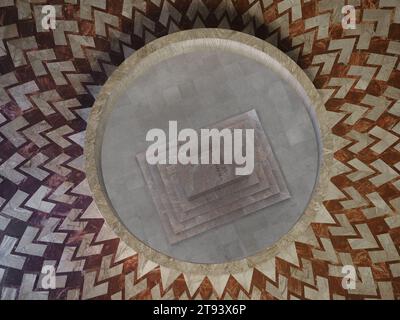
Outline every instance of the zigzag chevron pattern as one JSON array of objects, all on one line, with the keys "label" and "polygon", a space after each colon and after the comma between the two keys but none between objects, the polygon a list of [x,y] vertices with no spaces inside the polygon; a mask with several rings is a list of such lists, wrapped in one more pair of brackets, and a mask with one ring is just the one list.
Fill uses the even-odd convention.
[{"label": "zigzag chevron pattern", "polygon": [[[340,8],[348,1],[308,0],[213,0],[209,1],[195,0],[75,0],[56,5],[57,27],[54,31],[42,30],[39,17],[42,3],[10,0],[0,6],[0,299],[241,299],[400,299],[400,86],[400,6],[393,0],[350,1],[357,7],[358,25],[356,30],[342,30],[340,26]],[[338,143],[335,155],[338,165],[332,178],[328,201],[320,205],[320,213],[302,239],[270,261],[240,274],[225,274],[218,276],[185,274],[147,260],[120,241],[107,226],[93,201],[85,179],[82,143],[88,114],[96,93],[115,67],[133,52],[155,38],[180,30],[200,27],[229,28],[249,33],[276,45],[291,56],[305,70],[321,93],[331,116],[332,133]],[[357,289],[346,291],[341,286],[341,265],[353,264],[357,271]],[[44,264],[54,265],[56,272],[56,289],[42,289],[40,270]]]}]

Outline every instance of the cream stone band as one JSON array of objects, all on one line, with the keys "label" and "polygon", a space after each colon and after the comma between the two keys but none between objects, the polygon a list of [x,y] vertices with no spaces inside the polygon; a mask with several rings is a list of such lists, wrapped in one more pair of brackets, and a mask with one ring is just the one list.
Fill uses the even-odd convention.
[{"label": "cream stone band", "polygon": [[[334,169],[333,163],[334,143],[333,136],[330,132],[330,112],[326,111],[321,97],[308,77],[300,67],[284,53],[270,44],[257,38],[239,32],[221,29],[196,29],[172,34],[155,40],[138,50],[127,59],[116,69],[100,91],[93,106],[88,120],[84,152],[87,177],[96,205],[110,227],[124,242],[147,259],[164,266],[186,273],[206,275],[217,275],[243,272],[253,268],[261,267],[276,256],[286,256],[291,254],[289,249],[297,239],[307,243],[306,237],[314,233],[306,231],[322,210],[324,198],[329,192],[330,179],[333,175]],[[319,180],[306,210],[291,230],[273,245],[252,256],[243,259],[225,263],[213,264],[190,263],[173,258],[157,251],[142,242],[126,228],[120,220],[108,197],[102,175],[101,160],[101,152],[104,132],[108,117],[115,106],[115,102],[123,91],[127,89],[134,79],[145,73],[153,66],[167,59],[181,54],[207,48],[229,51],[255,60],[276,72],[291,85],[303,98],[307,104],[312,107],[319,126],[316,130],[322,143],[321,150],[321,168],[319,174]]]}]

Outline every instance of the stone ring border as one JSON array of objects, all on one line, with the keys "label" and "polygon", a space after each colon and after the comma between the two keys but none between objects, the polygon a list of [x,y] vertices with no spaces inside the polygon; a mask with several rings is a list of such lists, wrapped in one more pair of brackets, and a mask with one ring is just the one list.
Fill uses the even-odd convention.
[{"label": "stone ring border", "polygon": [[[309,235],[306,231],[314,220],[321,208],[324,197],[328,192],[333,164],[334,140],[330,130],[329,112],[325,108],[322,98],[311,81],[300,67],[286,54],[267,42],[252,36],[236,31],[212,28],[181,31],[156,39],[135,52],[122,63],[112,74],[102,87],[91,110],[87,125],[84,151],[86,176],[94,201],[109,227],[129,246],[145,258],[158,264],[185,273],[208,275],[234,274],[244,272],[262,265],[274,258],[297,240],[304,240]],[[224,263],[196,263],[183,261],[169,256],[150,247],[134,236],[123,224],[120,220],[108,197],[102,175],[101,164],[101,153],[103,137],[108,117],[113,109],[116,100],[129,83],[142,74],[152,66],[174,56],[193,51],[200,48],[216,48],[230,51],[254,59],[268,67],[274,69],[298,91],[304,99],[309,101],[308,105],[314,108],[313,112],[317,119],[319,128],[315,128],[322,144],[320,155],[320,166],[319,177],[312,196],[307,208],[289,232],[283,236],[272,246],[262,249],[259,253],[242,259]]]}]

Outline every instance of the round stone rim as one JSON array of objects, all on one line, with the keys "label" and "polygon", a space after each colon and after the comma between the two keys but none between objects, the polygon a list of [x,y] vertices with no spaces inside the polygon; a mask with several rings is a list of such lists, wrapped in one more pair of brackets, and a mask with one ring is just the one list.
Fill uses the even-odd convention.
[{"label": "round stone rim", "polygon": [[[109,227],[129,246],[146,259],[166,267],[172,268],[185,273],[217,275],[228,273],[235,273],[244,272],[252,268],[261,267],[279,255],[291,255],[289,247],[294,245],[295,241],[307,242],[308,234],[307,230],[323,208],[323,200],[328,191],[333,163],[334,143],[329,124],[329,115],[317,90],[305,73],[290,57],[269,43],[255,37],[236,31],[209,28],[183,31],[175,33],[156,39],[135,52],[117,68],[102,87],[91,110],[87,125],[84,153],[86,174],[88,182],[94,201]],[[122,91],[127,88],[127,84],[148,70],[151,66],[174,56],[205,47],[226,50],[243,55],[263,63],[266,67],[273,68],[294,85],[296,90],[306,98],[314,109],[315,115],[318,121],[320,139],[322,143],[322,150],[319,177],[312,196],[307,208],[293,227],[273,245],[262,250],[256,254],[242,259],[224,263],[211,264],[187,262],[166,255],[150,247],[134,236],[121,222],[108,197],[102,175],[101,164],[101,151],[103,137],[107,120],[113,108],[115,100]]]}]

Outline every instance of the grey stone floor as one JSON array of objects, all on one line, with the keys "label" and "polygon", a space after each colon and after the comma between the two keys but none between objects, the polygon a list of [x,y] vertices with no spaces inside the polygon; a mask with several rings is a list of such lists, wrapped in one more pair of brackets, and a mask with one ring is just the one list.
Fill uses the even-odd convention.
[{"label": "grey stone floor", "polygon": [[[175,258],[191,262],[218,263],[239,259],[257,252],[271,245],[288,232],[302,214],[308,203],[317,179],[319,164],[319,141],[314,128],[316,124],[307,111],[309,107],[305,105],[300,95],[285,81],[273,71],[250,59],[228,52],[205,50],[174,57],[152,68],[152,70],[133,82],[127,92],[121,96],[107,123],[102,149],[102,171],[108,195],[122,222],[134,235],[153,248]],[[256,110],[284,175],[292,198],[235,221],[173,245],[168,244],[155,207],[135,157],[137,153],[146,150],[148,144],[145,140],[146,132],[152,128],[161,128],[167,131],[169,120],[177,120],[179,129],[187,127],[200,128],[254,108]]]}]

